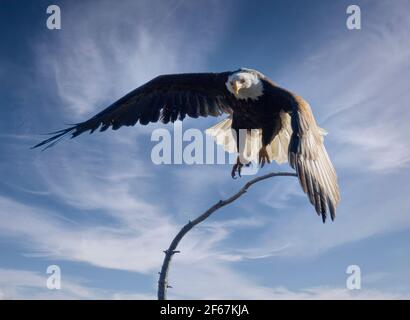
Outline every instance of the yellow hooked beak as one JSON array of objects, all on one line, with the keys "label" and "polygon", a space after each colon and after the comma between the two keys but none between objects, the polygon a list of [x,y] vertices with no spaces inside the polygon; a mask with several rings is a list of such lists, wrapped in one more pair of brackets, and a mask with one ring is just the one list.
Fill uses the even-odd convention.
[{"label": "yellow hooked beak", "polygon": [[238,94],[241,87],[241,85],[239,81],[233,81],[232,86],[235,93],[236,94]]}]

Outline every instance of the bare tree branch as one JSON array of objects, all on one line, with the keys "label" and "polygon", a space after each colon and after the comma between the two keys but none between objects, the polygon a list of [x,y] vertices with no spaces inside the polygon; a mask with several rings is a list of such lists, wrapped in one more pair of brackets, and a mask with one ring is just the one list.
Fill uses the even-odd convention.
[{"label": "bare tree branch", "polygon": [[169,267],[172,257],[176,253],[180,252],[176,250],[179,243],[182,239],[192,228],[200,223],[212,215],[216,211],[221,208],[233,202],[246,193],[249,188],[254,184],[260,181],[266,180],[266,179],[279,176],[293,176],[297,177],[297,173],[285,172],[273,172],[268,174],[255,178],[249,181],[235,194],[229,198],[224,200],[221,200],[215,204],[202,214],[195,219],[189,222],[185,225],[183,227],[174,238],[169,246],[168,250],[164,251],[165,255],[161,270],[158,283],[158,300],[166,300],[167,288],[171,288],[168,284],[168,273]]}]

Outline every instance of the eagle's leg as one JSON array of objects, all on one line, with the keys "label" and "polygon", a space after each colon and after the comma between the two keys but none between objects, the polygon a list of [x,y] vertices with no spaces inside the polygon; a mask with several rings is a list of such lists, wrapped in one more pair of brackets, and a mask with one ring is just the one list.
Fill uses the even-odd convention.
[{"label": "eagle's leg", "polygon": [[232,178],[235,179],[237,178],[237,175],[236,175],[238,172],[238,176],[241,177],[241,171],[244,164],[241,163],[239,155],[237,158],[237,162],[234,165],[232,169],[231,174]]},{"label": "eagle's leg", "polygon": [[272,159],[270,159],[267,151],[267,147],[273,140],[280,131],[282,127],[281,119],[280,116],[278,116],[273,118],[274,120],[271,124],[266,126],[262,128],[262,146],[259,152],[258,158],[260,166],[263,167],[266,163],[270,163]]},{"label": "eagle's leg", "polygon": [[[241,150],[243,147],[243,145],[241,145],[240,136],[240,129],[236,128],[233,128],[234,132],[234,135],[236,140],[236,144],[237,150],[239,154],[238,155],[237,160],[232,169],[231,174],[232,178],[235,179],[238,177],[238,176],[241,177],[241,171],[244,165],[241,161],[240,158],[240,154]],[[244,144],[244,141],[242,141],[242,144]]]},{"label": "eagle's leg", "polygon": [[266,146],[262,146],[262,148],[260,149],[258,157],[260,166],[262,167],[266,164],[264,163],[269,163],[271,162],[268,154],[266,148]]}]

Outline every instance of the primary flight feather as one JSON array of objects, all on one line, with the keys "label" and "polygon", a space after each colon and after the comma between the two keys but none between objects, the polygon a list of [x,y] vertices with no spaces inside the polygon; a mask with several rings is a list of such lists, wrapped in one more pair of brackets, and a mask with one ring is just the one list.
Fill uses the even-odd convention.
[{"label": "primary flight feather", "polygon": [[[309,105],[304,99],[276,85],[263,74],[255,70],[243,68],[239,70],[219,73],[196,73],[161,75],[130,92],[107,108],[89,119],[65,129],[53,133],[54,135],[33,147],[50,147],[65,135],[70,134],[72,138],[88,131],[93,132],[98,129],[104,131],[110,128],[116,130],[123,126],[133,126],[138,122],[143,125],[160,120],[165,123],[183,120],[186,116],[194,118],[229,114],[228,118],[207,130],[228,152],[238,152],[238,159],[231,172],[233,178],[240,173],[243,166],[256,159],[262,166],[267,162],[276,161],[281,164],[287,160],[296,171],[301,187],[325,223],[328,212],[333,221],[340,198],[337,176],[323,143],[325,131],[317,125]],[[246,135],[243,144],[239,138],[241,129],[245,129]]]}]

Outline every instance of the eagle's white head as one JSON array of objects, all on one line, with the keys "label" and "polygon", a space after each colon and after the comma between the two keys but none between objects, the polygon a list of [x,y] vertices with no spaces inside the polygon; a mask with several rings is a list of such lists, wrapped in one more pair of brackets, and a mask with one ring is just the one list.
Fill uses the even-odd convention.
[{"label": "eagle's white head", "polygon": [[257,100],[263,93],[263,84],[261,79],[265,76],[259,72],[255,70],[245,68],[241,68],[238,72],[236,72],[229,77],[227,83],[226,81],[226,86],[229,92],[231,92],[236,98],[241,99],[250,99]]}]

